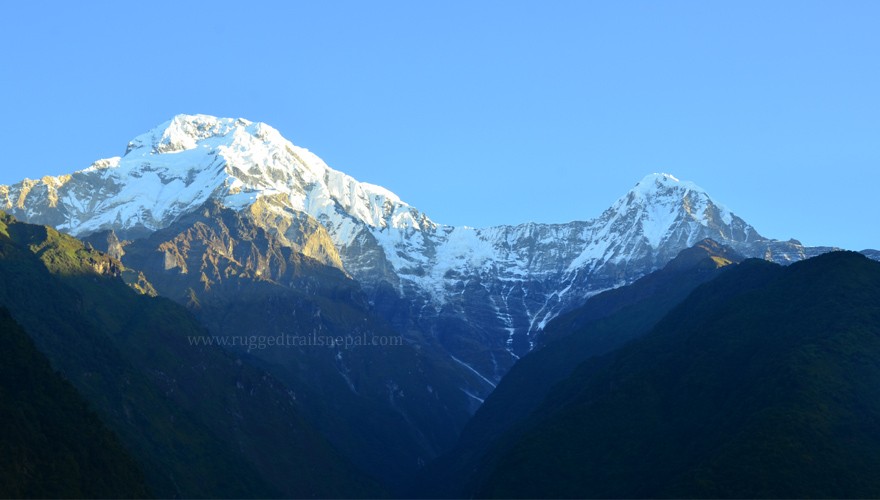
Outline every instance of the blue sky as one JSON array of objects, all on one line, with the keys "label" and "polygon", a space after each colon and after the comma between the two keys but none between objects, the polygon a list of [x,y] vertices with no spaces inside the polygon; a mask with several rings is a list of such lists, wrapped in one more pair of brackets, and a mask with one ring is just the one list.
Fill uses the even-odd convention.
[{"label": "blue sky", "polygon": [[648,173],[662,171],[697,183],[766,236],[855,249],[880,248],[880,205],[875,201],[880,183],[880,2],[656,2],[597,2],[582,0],[545,2],[293,2],[0,2],[0,110],[0,184],[84,168],[97,159],[121,154],[130,139],[179,113],[201,113],[267,122],[298,145],[311,149],[334,167],[364,181],[385,186],[442,224],[481,226],[529,221],[560,222],[594,217]]}]

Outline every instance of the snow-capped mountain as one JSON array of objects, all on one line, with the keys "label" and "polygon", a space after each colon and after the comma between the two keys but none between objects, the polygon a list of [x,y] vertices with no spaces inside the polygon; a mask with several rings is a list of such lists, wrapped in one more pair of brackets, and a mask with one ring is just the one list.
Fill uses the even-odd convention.
[{"label": "snow-capped mountain", "polygon": [[167,226],[181,215],[193,211],[213,197],[229,208],[246,209],[261,201],[267,208],[311,215],[332,230],[335,241],[346,242],[363,226],[425,229],[434,226],[427,218],[384,188],[360,182],[329,167],[314,154],[289,142],[270,126],[241,119],[218,118],[202,115],[181,115],[130,141],[123,156],[100,160],[83,170],[68,175],[23,181],[13,186],[0,186],[0,205],[22,219],[50,225],[76,236],[83,236],[102,230],[113,229],[122,237],[135,238]]},{"label": "snow-capped mountain", "polygon": [[597,218],[564,224],[527,224],[479,229],[439,225],[386,189],[358,181],[329,167],[312,152],[294,145],[267,124],[201,115],[180,115],[131,141],[122,157],[101,160],[79,172],[0,187],[0,206],[22,220],[50,225],[81,238],[101,230],[114,230],[121,238],[139,238],[166,227],[212,200],[239,211],[249,211],[255,224],[281,237],[286,244],[359,280],[371,296],[374,307],[402,331],[436,339],[456,361],[484,378],[487,392],[518,356],[528,351],[536,335],[548,321],[600,291],[630,282],[668,262],[681,250],[705,238],[713,238],[747,255],[788,263],[829,249],[806,249],[796,241],[769,240],[697,186],[666,174],[650,174]]}]

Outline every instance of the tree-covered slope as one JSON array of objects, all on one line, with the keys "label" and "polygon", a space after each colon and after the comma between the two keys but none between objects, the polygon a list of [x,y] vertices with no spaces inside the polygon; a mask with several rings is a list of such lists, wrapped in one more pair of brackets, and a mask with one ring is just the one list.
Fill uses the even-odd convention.
[{"label": "tree-covered slope", "polygon": [[207,334],[187,310],[169,300],[138,294],[120,279],[124,269],[118,261],[50,228],[20,223],[2,213],[0,220],[0,305],[7,307],[58,371],[78,389],[110,429],[114,430],[142,467],[152,493],[162,497],[371,496],[379,493],[372,483],[350,465],[302,417],[293,393],[278,380],[216,346],[194,345],[190,339]]},{"label": "tree-covered slope", "polygon": [[490,497],[877,497],[880,493],[880,321],[880,264],[855,253],[837,251],[783,268],[761,261],[746,261],[699,288],[657,324],[649,334],[608,355],[585,362],[547,398],[522,431],[510,433],[496,443],[491,457],[484,461],[473,494]]},{"label": "tree-covered slope", "polygon": [[47,359],[34,346],[27,334],[14,320],[5,308],[0,309],[0,399],[0,498],[141,498],[149,495],[143,475],[135,461],[112,432],[108,430],[71,385],[52,369]]}]

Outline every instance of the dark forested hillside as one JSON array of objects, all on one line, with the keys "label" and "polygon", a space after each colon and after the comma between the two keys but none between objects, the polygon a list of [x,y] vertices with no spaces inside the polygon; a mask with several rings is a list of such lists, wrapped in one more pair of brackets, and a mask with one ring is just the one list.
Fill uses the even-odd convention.
[{"label": "dark forested hillside", "polygon": [[430,496],[458,496],[469,489],[464,483],[473,479],[468,472],[477,467],[494,441],[508,431],[522,424],[539,406],[556,384],[568,377],[579,364],[593,357],[607,353],[648,332],[656,323],[699,285],[718,276],[727,265],[741,261],[742,257],[730,249],[710,240],[705,240],[683,251],[662,269],[648,275],[629,285],[604,292],[591,298],[582,306],[552,321],[545,330],[542,344],[534,351],[517,362],[467,425],[455,449],[427,467],[414,489],[414,493]]},{"label": "dark forested hillside", "polygon": [[34,346],[32,341],[4,307],[0,308],[0,407],[0,498],[137,498],[149,495],[143,476],[136,463],[113,433],[107,429],[72,386],[51,369],[48,361]]},{"label": "dark forested hillside", "polygon": [[374,496],[380,493],[373,483],[341,457],[331,445],[302,418],[294,394],[279,381],[218,347],[192,344],[190,338],[207,334],[184,308],[169,300],[139,294],[123,282],[124,267],[116,260],[50,228],[21,223],[0,212],[0,301],[32,338],[37,347],[74,386],[138,461],[152,493],[160,497]]},{"label": "dark forested hillside", "polygon": [[763,261],[746,261],[699,288],[659,322],[649,334],[610,354],[586,362],[556,388],[523,428],[496,441],[491,455],[483,462],[473,495],[496,497],[875,497],[880,495],[880,320],[880,264],[852,252],[833,252],[783,268]]}]

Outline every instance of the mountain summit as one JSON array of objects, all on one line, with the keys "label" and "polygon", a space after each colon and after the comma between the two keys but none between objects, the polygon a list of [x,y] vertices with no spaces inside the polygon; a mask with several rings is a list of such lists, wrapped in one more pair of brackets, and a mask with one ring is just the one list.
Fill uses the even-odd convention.
[{"label": "mountain summit", "polygon": [[29,220],[52,225],[76,236],[84,236],[96,231],[112,229],[124,236],[137,236],[166,227],[181,215],[196,209],[212,197],[228,207],[240,209],[251,205],[259,198],[280,198],[286,207],[334,222],[337,232],[352,228],[334,216],[342,212],[355,222],[373,227],[420,228],[431,223],[425,219],[417,220],[417,212],[388,190],[358,181],[329,167],[317,156],[285,139],[271,126],[242,119],[220,118],[203,115],[179,115],[130,141],[123,156],[100,160],[87,168],[69,175],[24,181],[12,187],[0,187],[0,201],[7,209],[24,211]]},{"label": "mountain summit", "polygon": [[52,226],[79,237],[110,229],[123,239],[139,239],[167,227],[211,201],[248,215],[248,220],[297,251],[342,270],[360,282],[374,306],[400,331],[438,342],[456,362],[480,375],[487,393],[515,359],[532,348],[535,337],[550,320],[601,291],[625,284],[663,266],[683,249],[709,237],[747,256],[788,263],[829,250],[764,238],[755,229],[694,184],[666,174],[649,174],[597,218],[563,224],[527,224],[478,229],[440,225],[384,188],[359,181],[330,167],[309,150],[295,146],[271,126],[246,120],[198,115],[179,115],[130,141],[123,156],[100,160],[82,171],[0,187],[0,206],[22,220]]}]

